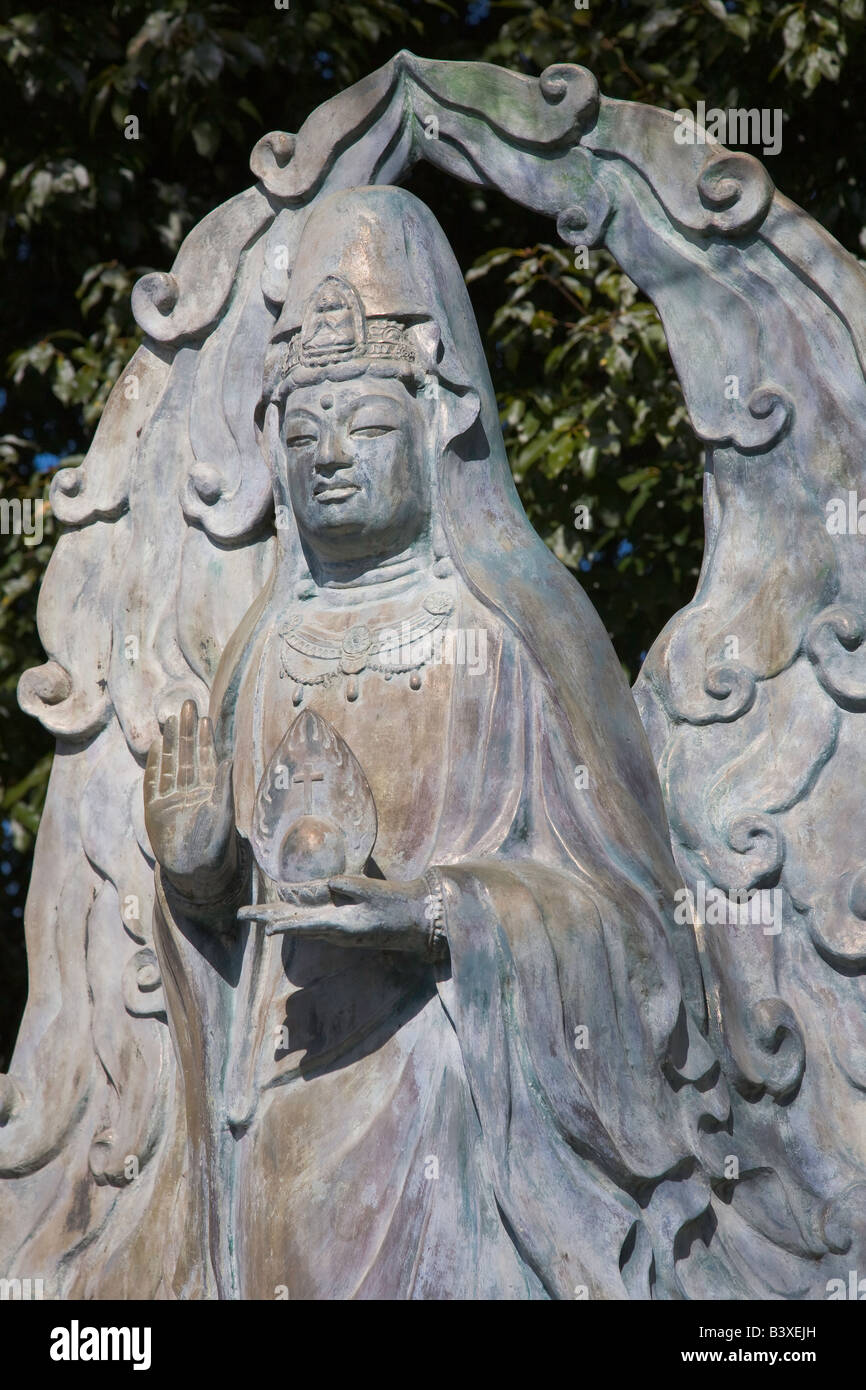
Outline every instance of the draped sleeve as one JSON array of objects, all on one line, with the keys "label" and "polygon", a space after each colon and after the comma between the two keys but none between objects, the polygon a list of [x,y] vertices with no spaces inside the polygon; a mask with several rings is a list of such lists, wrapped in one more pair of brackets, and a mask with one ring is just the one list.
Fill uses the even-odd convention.
[{"label": "draped sleeve", "polygon": [[[684,1297],[684,1266],[674,1262],[693,1246],[698,1263],[719,1260],[696,1238],[718,1220],[711,1208],[713,1177],[721,1173],[721,1143],[713,1153],[712,1135],[724,1134],[730,1109],[727,1090],[697,1021],[685,1003],[671,904],[659,890],[628,876],[596,834],[595,800],[608,792],[582,761],[543,677],[506,631],[490,644],[495,694],[478,733],[471,770],[480,790],[470,816],[450,845],[447,814],[435,855],[451,957],[438,982],[439,997],[457,1036],[498,1208],[517,1249],[552,1298]],[[733,1297],[752,1294],[750,1272],[732,1267],[724,1270]]]}]

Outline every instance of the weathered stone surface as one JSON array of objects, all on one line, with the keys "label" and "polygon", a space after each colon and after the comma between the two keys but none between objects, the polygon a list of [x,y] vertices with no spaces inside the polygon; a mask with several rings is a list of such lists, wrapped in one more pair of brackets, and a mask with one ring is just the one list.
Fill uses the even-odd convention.
[{"label": "weathered stone surface", "polygon": [[[437,1297],[826,1297],[827,1282],[864,1260],[866,874],[861,832],[866,584],[857,514],[864,411],[864,277],[856,261],[775,189],[758,161],[715,145],[678,145],[669,113],[600,97],[591,74],[562,64],[535,80],[479,64],[432,63],[404,53],[312,114],[297,135],[266,135],[251,157],[258,184],[211,214],[185,241],[170,275],[142,280],[132,302],[147,338],[113,394],[87,460],[54,481],[53,508],[68,523],[44,582],[38,621],[49,662],[22,678],[20,699],[59,739],[26,914],[31,991],[10,1075],[0,1083],[0,1270],[41,1278],[56,1296],[117,1297]],[[552,216],[568,244],[605,244],[659,309],[696,433],[707,444],[705,561],[696,596],[656,641],[634,690],[646,735],[603,628],[583,593],[528,527],[510,478],[494,396],[462,278],[432,214],[396,184],[419,158]],[[726,895],[754,894],[739,914]]]}]

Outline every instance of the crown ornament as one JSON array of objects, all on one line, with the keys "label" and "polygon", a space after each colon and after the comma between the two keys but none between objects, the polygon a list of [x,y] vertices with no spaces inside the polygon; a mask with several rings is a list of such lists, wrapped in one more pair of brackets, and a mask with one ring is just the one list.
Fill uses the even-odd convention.
[{"label": "crown ornament", "polygon": [[266,392],[271,399],[280,398],[296,387],[326,380],[342,380],[372,372],[377,375],[417,377],[419,368],[418,357],[406,327],[399,320],[380,317],[368,318],[359,292],[346,278],[329,274],[315,288],[305,304],[301,326],[288,339],[273,343],[266,362]]}]

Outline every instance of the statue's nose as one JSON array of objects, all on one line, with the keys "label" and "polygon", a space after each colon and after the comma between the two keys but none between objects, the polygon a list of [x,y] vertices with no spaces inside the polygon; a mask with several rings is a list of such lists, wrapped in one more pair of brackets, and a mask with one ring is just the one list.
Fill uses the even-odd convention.
[{"label": "statue's nose", "polygon": [[318,472],[329,473],[350,466],[354,462],[347,438],[342,432],[334,431],[329,431],[321,441],[320,448],[315,467]]}]

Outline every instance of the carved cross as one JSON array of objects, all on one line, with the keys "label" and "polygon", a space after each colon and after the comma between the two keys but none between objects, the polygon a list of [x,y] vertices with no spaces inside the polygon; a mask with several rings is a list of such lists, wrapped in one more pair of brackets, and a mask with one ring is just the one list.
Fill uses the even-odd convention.
[{"label": "carved cross", "polygon": [[311,764],[305,762],[303,772],[293,777],[293,784],[304,784],[304,813],[308,815],[312,814],[312,783],[324,781],[324,774],[320,771],[314,771]]}]

